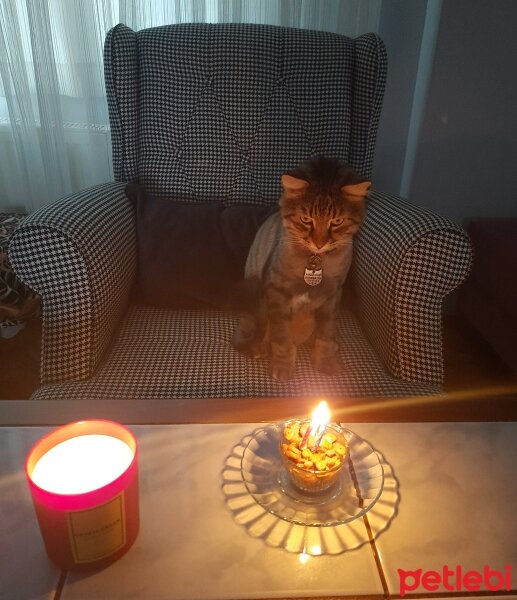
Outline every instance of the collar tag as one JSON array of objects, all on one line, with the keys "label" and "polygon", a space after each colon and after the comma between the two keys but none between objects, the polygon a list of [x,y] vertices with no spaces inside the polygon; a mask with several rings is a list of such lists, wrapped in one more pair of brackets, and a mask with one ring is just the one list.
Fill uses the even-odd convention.
[{"label": "collar tag", "polygon": [[320,257],[312,254],[305,269],[304,276],[304,280],[307,285],[312,286],[316,286],[320,284],[322,280],[322,261]]}]

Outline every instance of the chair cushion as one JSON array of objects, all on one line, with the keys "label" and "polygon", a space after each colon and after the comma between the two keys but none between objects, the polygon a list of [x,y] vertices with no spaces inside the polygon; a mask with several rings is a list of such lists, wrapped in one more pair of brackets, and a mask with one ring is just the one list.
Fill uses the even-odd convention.
[{"label": "chair cushion", "polygon": [[250,246],[260,225],[277,208],[258,205],[234,205],[228,207],[221,203],[193,203],[175,202],[152,197],[139,184],[131,184],[126,187],[126,194],[136,207],[137,215],[138,281],[136,288],[136,300],[138,304],[163,308],[195,308],[208,307],[225,308],[228,290],[244,276],[244,267]]},{"label": "chair cushion", "polygon": [[132,306],[113,347],[95,375],[89,381],[43,386],[31,397],[36,400],[64,400],[155,399],[277,397],[359,396],[392,397],[432,394],[439,391],[438,386],[410,383],[391,377],[375,352],[366,340],[352,312],[345,308],[339,316],[338,332],[344,369],[340,376],[328,377],[318,372],[312,367],[308,347],[300,348],[295,378],[285,384],[271,379],[267,372],[267,359],[251,360],[237,353],[231,345],[231,339],[238,321],[229,314],[221,311],[169,311],[153,308]]}]

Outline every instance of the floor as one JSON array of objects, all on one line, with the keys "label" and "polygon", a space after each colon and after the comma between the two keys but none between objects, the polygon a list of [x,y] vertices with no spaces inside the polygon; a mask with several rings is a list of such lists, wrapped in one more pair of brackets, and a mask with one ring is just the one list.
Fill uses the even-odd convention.
[{"label": "floor", "polygon": [[458,318],[450,316],[445,318],[443,323],[445,364],[445,390],[450,391],[462,389],[498,386],[511,386],[517,384],[517,374],[513,373],[485,341],[473,330],[466,325]]},{"label": "floor", "polygon": [[41,318],[34,318],[27,322],[24,329],[13,337],[8,339],[0,338],[0,399],[27,399],[39,385],[39,360],[41,345]]}]

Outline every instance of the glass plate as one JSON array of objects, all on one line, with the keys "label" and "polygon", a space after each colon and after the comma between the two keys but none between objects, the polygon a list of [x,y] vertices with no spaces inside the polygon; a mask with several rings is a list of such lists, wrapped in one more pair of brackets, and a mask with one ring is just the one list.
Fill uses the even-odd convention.
[{"label": "glass plate", "polygon": [[337,485],[328,494],[316,496],[302,493],[291,484],[280,455],[279,446],[282,425],[269,425],[254,431],[251,438],[244,451],[241,462],[242,477],[248,491],[257,503],[273,514],[289,522],[312,526],[330,526],[349,522],[364,515],[372,508],[382,492],[384,481],[383,468],[377,454],[367,442],[348,429],[342,429],[349,446],[349,459],[343,470]]}]

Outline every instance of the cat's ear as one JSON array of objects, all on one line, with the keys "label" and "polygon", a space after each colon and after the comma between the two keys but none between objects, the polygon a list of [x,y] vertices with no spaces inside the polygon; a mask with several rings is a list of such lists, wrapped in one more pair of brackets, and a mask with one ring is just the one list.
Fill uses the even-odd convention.
[{"label": "cat's ear", "polygon": [[309,186],[309,182],[303,179],[298,178],[288,174],[283,174],[281,178],[282,185],[285,191],[289,195],[296,195],[304,192]]},{"label": "cat's ear", "polygon": [[366,197],[367,193],[371,186],[371,181],[365,181],[360,183],[354,184],[350,184],[342,186],[341,190],[347,199],[351,201],[358,201],[362,200]]}]

